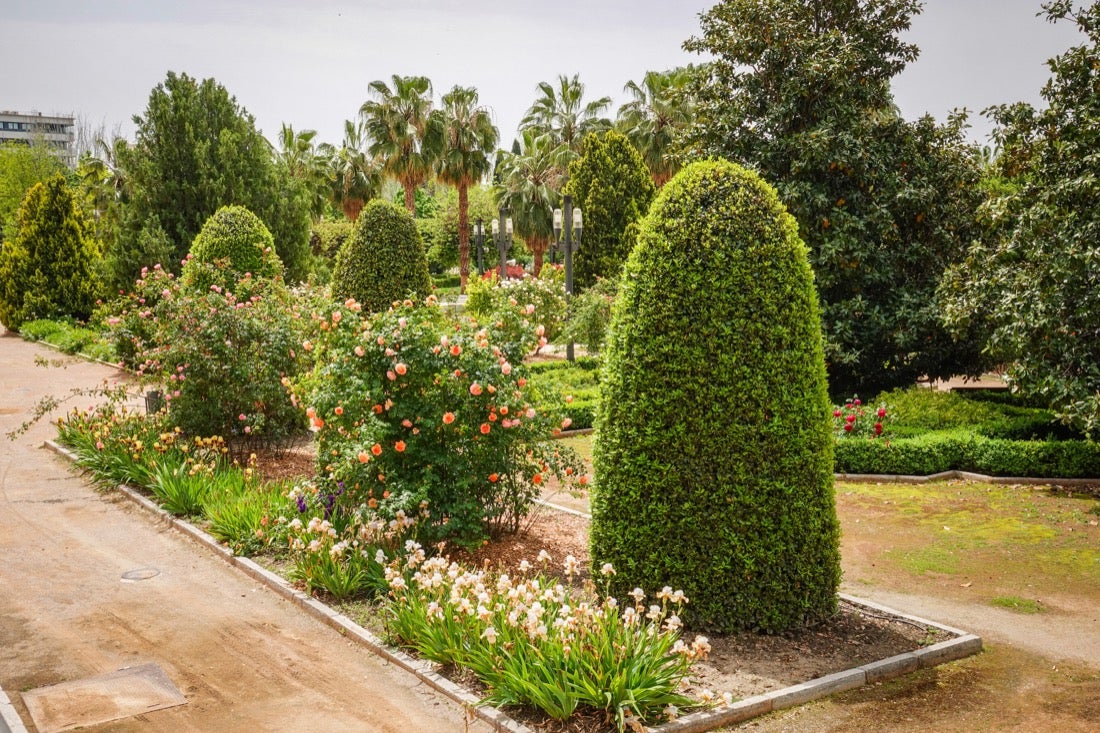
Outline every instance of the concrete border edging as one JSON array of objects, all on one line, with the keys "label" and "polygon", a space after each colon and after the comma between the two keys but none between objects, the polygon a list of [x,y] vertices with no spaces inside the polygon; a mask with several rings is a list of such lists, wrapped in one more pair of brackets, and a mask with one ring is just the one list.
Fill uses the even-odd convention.
[{"label": "concrete border edging", "polygon": [[28,733],[28,731],[7,695],[0,687],[0,733]]},{"label": "concrete border edging", "polygon": [[[701,733],[866,685],[895,678],[918,670],[961,659],[982,652],[983,645],[981,637],[962,630],[898,611],[871,601],[840,593],[839,598],[847,603],[939,629],[956,637],[933,645],[737,701],[729,705],[692,713],[655,727],[647,727],[648,733]],[[533,729],[515,720],[497,708],[481,705],[477,695],[436,672],[433,665],[387,645],[374,634],[315,598],[295,588],[285,579],[248,558],[237,556],[200,528],[167,512],[133,488],[123,484],[117,487],[123,496],[158,519],[211,551],[217,556],[343,635],[352,639],[386,661],[412,674],[501,733],[536,733]],[[6,697],[0,689],[0,725],[6,723],[5,714],[10,707],[15,722],[10,733],[28,733]],[[56,442],[47,440],[43,446],[75,463],[76,455]],[[586,517],[583,513],[560,508]]]}]

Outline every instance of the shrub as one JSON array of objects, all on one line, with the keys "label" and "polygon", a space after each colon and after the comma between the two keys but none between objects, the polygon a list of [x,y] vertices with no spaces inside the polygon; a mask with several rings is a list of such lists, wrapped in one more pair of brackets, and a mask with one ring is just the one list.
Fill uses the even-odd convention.
[{"label": "shrub", "polygon": [[431,291],[431,281],[422,243],[412,218],[404,209],[384,201],[376,199],[368,203],[361,212],[351,236],[339,251],[333,276],[332,289],[333,297],[341,301],[351,297],[369,312],[381,312],[397,301],[413,296],[426,297]]},{"label": "shrub", "polygon": [[91,315],[100,286],[94,267],[100,256],[99,248],[93,239],[63,175],[58,174],[43,183],[35,184],[26,195],[17,213],[14,236],[7,237],[0,251],[0,322],[12,330],[18,330],[23,322],[40,318],[71,317],[83,321]]},{"label": "shrub", "polygon": [[509,279],[501,282],[494,276],[480,282],[475,278],[468,283],[466,309],[473,315],[482,319],[492,318],[494,313],[509,307],[518,307],[524,310],[529,319],[542,327],[541,334],[549,341],[555,340],[560,334],[566,309],[564,282],[561,273],[552,268],[544,268],[542,278],[524,274],[521,278]]},{"label": "shrub", "polygon": [[597,354],[602,348],[610,319],[611,305],[618,290],[618,280],[614,278],[599,278],[594,285],[583,292],[572,297],[569,307],[569,318],[563,329],[563,337],[584,345],[589,354]]},{"label": "shrub", "polygon": [[[296,312],[293,299],[282,281],[243,278],[234,285],[234,291],[250,293],[245,299],[215,284],[203,292],[181,287],[171,274],[154,268],[139,283],[139,292],[156,293],[156,301],[150,305],[140,294],[122,303],[122,310],[106,320],[117,343],[130,345],[133,361],[143,377],[165,391],[169,419],[191,436],[222,436],[244,455],[256,444],[282,440],[303,430],[302,418],[282,382],[298,375],[302,361],[300,349],[304,324]],[[193,261],[197,279],[219,281],[227,278],[224,261],[215,266]]]},{"label": "shrub", "polygon": [[843,406],[834,406],[832,414],[832,420],[834,438],[838,439],[855,438],[870,439],[887,438],[887,426],[890,422],[891,416],[884,403],[877,406],[866,406],[858,397],[848,398]]},{"label": "shrub", "polygon": [[704,161],[687,167],[662,189],[641,226],[638,243],[625,267],[606,346],[593,454],[596,479],[592,502],[591,544],[594,564],[611,562],[618,571],[611,588],[618,593],[637,587],[680,587],[693,599],[686,620],[698,627],[726,630],[745,628],[777,632],[835,614],[839,579],[839,531],[832,485],[832,439],[817,299],[805,248],[773,189],[752,173],[725,161]]},{"label": "shrub", "polygon": [[570,429],[592,428],[599,396],[599,362],[594,358],[581,357],[572,362],[561,360],[535,362],[528,366],[532,388],[532,398],[535,406],[543,410],[560,410],[569,420]]},{"label": "shrub", "polygon": [[329,483],[327,491],[352,507],[365,502],[393,514],[400,509],[413,516],[426,500],[433,517],[417,530],[422,538],[448,538],[475,543],[490,534],[516,530],[542,486],[552,475],[568,482],[580,475],[580,462],[547,440],[560,425],[560,417],[540,413],[528,402],[522,357],[534,343],[533,327],[528,323],[524,340],[522,315],[517,309],[501,314],[484,328],[469,318],[451,322],[430,296],[428,306],[409,302],[369,318],[361,318],[355,301],[318,316],[315,341],[305,345],[316,354],[317,366],[295,389],[318,435],[321,474]]},{"label": "shrub", "polygon": [[[246,208],[239,206],[223,206],[208,219],[194,240],[182,271],[181,282],[188,287],[202,291],[215,284],[222,288],[231,289],[248,274],[257,279],[266,279],[283,275],[283,266],[274,249],[274,239],[263,222]],[[220,260],[226,260],[225,266],[214,269],[197,267],[201,264],[213,264]]]},{"label": "shrub", "polygon": [[1036,437],[1073,437],[1072,432],[1057,424],[1053,411],[1026,407],[984,399],[977,399],[956,393],[918,388],[909,388],[882,393],[876,401],[889,405],[894,421],[894,434],[900,437],[910,437],[932,431],[964,427],[987,437],[1021,439]]}]

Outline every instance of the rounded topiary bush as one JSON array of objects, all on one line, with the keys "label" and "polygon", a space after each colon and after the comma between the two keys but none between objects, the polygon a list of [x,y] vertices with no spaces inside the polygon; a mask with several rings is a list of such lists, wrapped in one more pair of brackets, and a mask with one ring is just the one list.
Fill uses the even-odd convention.
[{"label": "rounded topiary bush", "polygon": [[405,209],[377,198],[367,204],[362,210],[352,233],[338,253],[332,284],[333,296],[340,299],[353,298],[368,312],[382,312],[395,302],[417,294],[422,297],[431,293],[431,280],[423,244],[413,219]]},{"label": "rounded topiary bush", "polygon": [[818,303],[806,249],[774,189],[755,174],[729,162],[711,160],[690,165],[662,189],[640,228],[638,242],[626,263],[609,330],[596,426],[591,539],[594,566],[609,562],[617,569],[610,590],[621,595],[636,587],[682,589],[690,599],[686,621],[695,628],[720,631],[747,629],[777,632],[829,617],[836,612],[839,578],[839,534],[832,483],[833,446]]},{"label": "rounded topiary bush", "polygon": [[214,284],[227,288],[231,287],[247,274],[255,278],[269,278],[282,275],[284,266],[275,251],[273,237],[262,221],[244,206],[222,206],[205,223],[193,242],[182,275],[182,281],[187,286],[205,290]]}]

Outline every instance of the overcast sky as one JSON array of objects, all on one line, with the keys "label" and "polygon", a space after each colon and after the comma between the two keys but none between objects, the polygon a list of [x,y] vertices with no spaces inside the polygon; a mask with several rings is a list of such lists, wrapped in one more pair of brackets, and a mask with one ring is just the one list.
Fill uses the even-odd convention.
[{"label": "overcast sky", "polygon": [[[76,114],[90,126],[133,136],[132,116],[144,112],[150,91],[170,70],[219,81],[255,118],[263,133],[274,141],[283,122],[317,130],[321,140],[339,144],[344,120],[353,118],[367,95],[367,83],[397,75],[428,75],[438,97],[456,84],[477,87],[483,104],[493,110],[503,146],[510,144],[521,116],[536,97],[538,82],[579,73],[588,98],[611,95],[617,105],[627,100],[621,91],[627,80],[640,80],[645,72],[702,60],[681,50],[682,42],[699,31],[698,14],[715,3],[710,0],[349,0],[0,0],[0,110]],[[975,112],[994,104],[1024,100],[1040,103],[1039,90],[1049,75],[1045,60],[1084,39],[1070,24],[1051,25],[1036,16],[1040,0],[928,0],[907,37],[921,48],[921,57],[893,82],[896,98],[906,119],[929,113],[942,120],[951,109],[963,106]],[[990,125],[974,114],[973,139],[984,142]]]}]

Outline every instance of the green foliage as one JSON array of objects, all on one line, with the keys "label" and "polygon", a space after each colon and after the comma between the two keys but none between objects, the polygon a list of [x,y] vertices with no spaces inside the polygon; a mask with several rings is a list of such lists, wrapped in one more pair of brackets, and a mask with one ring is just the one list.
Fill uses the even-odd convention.
[{"label": "green foliage", "polygon": [[493,318],[494,314],[510,307],[519,307],[530,322],[536,325],[539,336],[546,340],[542,343],[558,339],[566,309],[564,283],[559,273],[544,269],[542,277],[525,276],[521,278],[511,278],[501,282],[494,276],[476,283],[472,281],[468,286],[468,296],[466,310],[483,321]]},{"label": "green foliage", "polygon": [[917,388],[894,390],[880,395],[876,402],[888,405],[893,419],[892,432],[899,437],[909,437],[932,431],[965,428],[977,434],[992,438],[1027,439],[1054,437],[1061,438],[1081,437],[1054,423],[1054,413],[1048,410],[1003,403],[981,398],[981,394],[966,396],[957,393]]},{"label": "green foliage", "polygon": [[114,349],[110,342],[96,329],[82,327],[67,321],[40,319],[24,322],[20,327],[19,334],[27,341],[43,341],[68,354],[83,354],[95,359],[106,361],[116,361]]},{"label": "green foliage", "polygon": [[927,116],[911,123],[900,118],[890,91],[890,80],[917,56],[917,48],[902,39],[921,4],[916,0],[787,2],[783,0],[725,0],[701,15],[702,34],[684,45],[690,50],[713,55],[713,61],[700,69],[694,87],[697,117],[690,136],[697,153],[719,155],[752,167],[776,185],[780,198],[798,222],[799,234],[808,247],[821,303],[830,391],[837,399],[914,383],[921,376],[936,378],[976,372],[983,365],[976,339],[954,338],[944,328],[933,296],[945,267],[961,260],[976,231],[973,213],[980,200],[978,151],[965,137],[965,116],[954,115],[942,126]]},{"label": "green foliage", "polygon": [[[387,602],[388,629],[402,645],[439,664],[451,664],[470,670],[488,689],[487,704],[534,706],[555,720],[565,721],[579,711],[601,711],[624,732],[666,715],[668,706],[688,706],[692,701],[678,690],[696,658],[704,657],[711,647],[705,637],[699,637],[689,646],[680,639],[680,612],[689,599],[666,588],[647,609],[645,594],[639,589],[621,604],[607,596],[601,604],[590,591],[557,583],[544,566],[552,558],[542,553],[543,571],[535,572],[528,561],[514,577],[505,573],[467,570],[439,556],[426,560],[421,550],[388,570],[391,600]],[[568,555],[562,564],[568,580],[578,571],[576,559]],[[603,574],[615,573],[611,566],[604,567]]]},{"label": "green foliage", "polygon": [[571,163],[569,169],[570,178],[563,192],[574,196],[574,206],[583,209],[583,239],[573,258],[575,291],[583,290],[595,284],[598,278],[615,278],[634,245],[633,225],[645,214],[655,194],[655,187],[642,157],[622,133],[611,130],[601,136],[590,134],[584,138],[579,159]]},{"label": "green foliage", "polygon": [[1048,61],[1052,75],[1041,91],[1046,104],[1040,111],[1023,102],[994,108],[991,116],[999,126],[994,134],[1001,151],[993,171],[1006,182],[986,203],[987,237],[973,245],[966,261],[947,274],[940,292],[947,322],[959,333],[976,328],[985,333],[984,342],[990,355],[1008,365],[1009,381],[1024,394],[1037,396],[1055,410],[1063,421],[1095,438],[1100,437],[1100,306],[1097,299],[1100,273],[1096,233],[1100,218],[1095,202],[1100,195],[1100,162],[1095,153],[1100,145],[1100,96],[1096,94],[1097,56],[1100,52],[1100,3],[1081,8],[1066,0],[1043,5],[1048,21],[1072,21],[1086,36],[1085,42]]},{"label": "green foliage", "polygon": [[0,323],[16,331],[24,321],[40,318],[70,317],[83,320],[91,315],[101,285],[94,269],[100,256],[98,245],[90,236],[84,219],[63,176],[58,174],[44,183],[34,184],[17,212],[16,229],[0,250]]},{"label": "green foliage", "polygon": [[563,337],[585,346],[589,354],[597,354],[602,349],[610,320],[611,306],[619,287],[618,278],[599,278],[594,285],[583,292],[572,297],[569,306],[569,318],[565,325]]},{"label": "green foliage", "polygon": [[448,537],[461,542],[477,542],[486,536],[515,531],[545,481],[556,475],[568,484],[568,475],[578,475],[579,463],[548,440],[561,418],[534,410],[525,394],[522,359],[534,343],[533,327],[524,325],[519,308],[500,313],[486,328],[467,317],[453,323],[434,302],[434,295],[426,306],[408,303],[364,319],[354,301],[317,316],[314,341],[305,344],[316,356],[316,368],[295,388],[318,436],[321,471],[330,494],[341,493],[341,502],[352,507],[364,503],[394,515],[400,510],[415,517],[426,503],[433,516],[417,532],[428,540]]},{"label": "green foliage", "polygon": [[952,470],[966,471],[995,476],[1049,478],[1100,478],[1100,444],[1092,441],[1015,440],[986,437],[966,429],[957,428],[952,430],[935,431],[914,437],[872,441],[840,441],[836,446],[836,472],[841,473],[925,476]]},{"label": "green foliage", "polygon": [[[459,196],[457,190],[449,186],[437,186],[434,206],[425,218],[417,220],[427,251],[430,270],[434,273],[444,272],[459,264]],[[468,221],[473,222],[481,218],[485,232],[483,248],[483,263],[487,270],[497,263],[498,258],[489,233],[489,222],[498,215],[490,189],[483,187],[472,187],[468,191],[469,203]],[[472,267],[476,269],[476,243],[472,235],[470,241]]]},{"label": "green foliage", "polygon": [[641,227],[637,245],[625,267],[607,341],[593,455],[596,480],[592,500],[591,544],[594,564],[610,562],[617,568],[612,590],[669,585],[682,588],[692,599],[686,620],[693,626],[725,630],[745,628],[776,632],[830,617],[836,610],[839,578],[839,532],[832,486],[832,442],[817,298],[805,248],[774,190],[754,174],[726,161],[708,161],[690,165],[663,187]]},{"label": "green foliage", "polygon": [[37,183],[44,183],[56,174],[64,172],[64,166],[51,151],[47,144],[35,142],[29,145],[11,142],[0,144],[0,238],[10,239],[14,232],[9,230],[9,226],[14,225],[14,216],[29,190]]},{"label": "green foliage", "polygon": [[[304,326],[290,293],[281,281],[244,278],[227,290],[216,286],[200,292],[183,286],[161,268],[146,272],[134,296],[119,303],[119,311],[106,321],[122,351],[130,353],[140,375],[164,388],[169,419],[191,436],[219,436],[232,441],[234,448],[244,455],[256,443],[277,442],[301,431],[303,421],[282,382],[297,375],[303,362],[300,347]],[[226,277],[221,265],[195,262],[197,278],[217,282]],[[142,293],[156,294],[152,303]]]},{"label": "green foliage", "polygon": [[568,427],[572,429],[592,428],[599,397],[599,362],[594,358],[579,357],[573,362],[558,360],[535,362],[528,365],[534,403],[540,410],[560,410],[569,421]]},{"label": "green foliage", "polygon": [[313,225],[310,237],[311,250],[314,255],[322,258],[329,263],[334,263],[339,251],[353,232],[354,226],[351,221],[343,219],[320,221]]},{"label": "green foliage", "polygon": [[[193,243],[187,260],[183,267],[181,281],[185,286],[202,291],[214,284],[222,288],[229,288],[246,276],[267,279],[283,275],[282,264],[274,250],[274,242],[271,234],[260,219],[247,209],[240,206],[226,206],[219,209],[207,221]],[[199,265],[212,265],[224,259],[225,267],[205,268]],[[212,275],[218,275],[218,280],[210,280]]]},{"label": "green foliage", "polygon": [[[152,89],[144,115],[134,117],[137,128],[135,145],[120,150],[120,163],[128,176],[129,202],[124,213],[122,231],[111,247],[113,276],[118,287],[127,287],[143,267],[159,263],[174,271],[208,218],[224,205],[239,204],[258,214],[274,237],[275,248],[291,280],[304,279],[308,265],[309,197],[304,185],[274,163],[271,147],[256,129],[253,117],[215,79],[196,80],[187,75],[169,72],[164,82]],[[155,249],[143,249],[140,233],[147,232],[145,244],[157,244]],[[167,259],[161,248],[167,244]]]},{"label": "green foliage", "polygon": [[369,312],[385,311],[393,303],[412,296],[424,297],[431,292],[431,281],[424,249],[412,217],[404,210],[393,204],[380,200],[373,200],[363,208],[351,236],[341,249],[337,258],[332,285],[333,297],[341,300],[352,298]]}]

